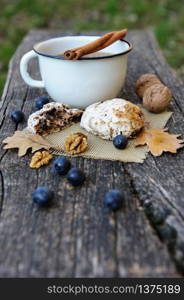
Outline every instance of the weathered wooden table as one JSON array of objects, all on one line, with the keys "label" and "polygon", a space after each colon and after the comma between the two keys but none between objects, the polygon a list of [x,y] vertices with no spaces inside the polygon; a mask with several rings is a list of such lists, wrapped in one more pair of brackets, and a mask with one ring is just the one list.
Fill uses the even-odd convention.
[{"label": "weathered wooden table", "polygon": [[[184,149],[180,150],[177,155],[167,154],[157,158],[150,155],[143,164],[91,160],[80,158],[71,158],[72,164],[83,169],[87,175],[88,179],[84,186],[69,191],[66,184],[66,178],[53,176],[50,165],[37,170],[29,168],[30,155],[18,159],[16,150],[5,151],[1,146],[0,155],[0,271],[0,277],[126,277],[156,277],[181,276],[176,268],[176,264],[165,242],[161,241],[145,215],[142,205],[145,200],[156,200],[172,211],[167,221],[176,229],[180,242],[184,237],[184,184],[183,180],[184,166]],[[124,90],[119,95],[134,102],[139,101],[134,91],[135,80],[142,74],[148,72],[157,74],[161,80],[172,89],[173,95],[172,109],[174,113],[168,124],[171,133],[184,133],[184,86],[165,62],[151,33],[143,31],[132,31],[127,38],[132,41],[134,48],[129,57],[128,73]],[[2,98],[0,120],[1,127],[0,134],[1,140],[7,136],[11,136],[16,129],[22,130],[27,123],[22,123],[17,126],[10,120],[10,112],[21,108],[27,117],[34,111],[34,99],[46,92],[41,90],[28,87],[21,78],[19,72],[19,65],[20,59],[24,53],[31,49],[34,43],[52,37],[62,35],[58,32],[38,31],[32,31],[23,41],[11,61],[7,81]],[[102,204],[104,193],[111,188],[121,189],[125,199],[125,208],[115,214],[108,214]],[[40,209],[32,202],[31,193],[39,185],[47,185],[55,191],[55,202],[49,209]],[[30,65],[32,74],[38,73],[35,63]]]}]

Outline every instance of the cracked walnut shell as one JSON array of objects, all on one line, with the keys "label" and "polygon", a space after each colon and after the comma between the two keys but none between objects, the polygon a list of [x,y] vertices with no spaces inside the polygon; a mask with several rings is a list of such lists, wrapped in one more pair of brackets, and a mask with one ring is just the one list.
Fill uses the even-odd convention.
[{"label": "cracked walnut shell", "polygon": [[87,136],[82,133],[78,132],[76,132],[67,137],[65,141],[64,147],[66,151],[73,155],[76,154],[78,154],[83,152],[87,149],[88,145],[87,140]]},{"label": "cracked walnut shell", "polygon": [[53,157],[48,151],[39,151],[35,153],[32,157],[32,159],[30,165],[31,168],[39,168],[43,165],[47,165]]}]

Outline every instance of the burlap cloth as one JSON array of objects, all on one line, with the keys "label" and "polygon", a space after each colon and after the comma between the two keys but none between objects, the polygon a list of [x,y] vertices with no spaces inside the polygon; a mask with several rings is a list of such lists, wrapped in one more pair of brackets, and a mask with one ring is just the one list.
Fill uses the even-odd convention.
[{"label": "burlap cloth", "polygon": [[[80,122],[60,132],[49,135],[44,138],[52,144],[63,147],[64,143],[66,137],[75,132],[82,132],[88,136],[88,143],[89,147],[88,147],[87,151],[75,156],[80,156],[92,159],[97,159],[112,160],[126,162],[131,162],[142,163],[145,159],[148,152],[147,146],[143,146],[135,147],[135,143],[134,138],[130,140],[127,147],[123,150],[119,150],[114,147],[112,141],[104,140],[96,136],[86,132],[85,130],[80,127]],[[164,112],[159,114],[155,114],[145,111],[141,105],[141,108],[144,113],[146,119],[152,127],[159,128],[163,128],[166,124],[170,117],[173,112]],[[54,153],[59,155],[63,155],[63,153]],[[70,154],[67,155],[70,156]]]}]

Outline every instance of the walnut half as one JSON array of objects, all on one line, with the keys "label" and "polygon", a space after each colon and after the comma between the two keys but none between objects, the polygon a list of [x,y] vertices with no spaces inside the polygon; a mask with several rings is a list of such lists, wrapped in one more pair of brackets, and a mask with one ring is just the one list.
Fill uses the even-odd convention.
[{"label": "walnut half", "polygon": [[64,147],[66,151],[73,155],[76,154],[78,154],[83,152],[87,149],[88,145],[87,140],[87,136],[82,133],[78,132],[76,132],[67,137],[65,141]]},{"label": "walnut half", "polygon": [[32,157],[32,159],[30,163],[30,167],[33,168],[39,168],[43,165],[47,165],[53,157],[48,151],[39,151],[35,153]]}]

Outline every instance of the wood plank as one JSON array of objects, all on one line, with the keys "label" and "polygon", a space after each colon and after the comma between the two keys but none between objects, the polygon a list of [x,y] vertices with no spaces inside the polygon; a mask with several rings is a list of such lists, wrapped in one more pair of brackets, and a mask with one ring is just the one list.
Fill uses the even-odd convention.
[{"label": "wood plank", "polygon": [[[150,156],[144,164],[123,164],[119,162],[101,161],[96,161],[80,158],[71,158],[72,165],[82,168],[85,172],[88,178],[87,182],[80,188],[69,190],[65,178],[53,176],[50,165],[35,171],[29,168],[30,155],[22,158],[17,157],[16,151],[6,151],[1,148],[0,155],[1,159],[0,220],[0,246],[2,250],[0,256],[0,276],[9,277],[78,277],[82,276],[91,277],[113,277],[140,276],[144,277],[179,276],[165,244],[161,242],[146,217],[141,206],[142,202],[147,199],[160,201],[172,211],[172,222],[177,229],[181,238],[183,237],[183,204],[181,200],[183,192],[182,178],[183,170],[182,159],[184,153],[182,149],[176,156],[166,154],[159,158],[155,159]],[[129,39],[134,43],[134,51],[130,54],[128,73],[125,88],[119,95],[135,102],[139,100],[135,94],[134,89],[135,80],[142,74],[147,72],[156,73],[173,91],[175,100],[173,104],[174,115],[169,123],[169,128],[174,132],[182,131],[184,125],[182,121],[184,108],[182,101],[184,86],[175,76],[166,64],[150,32],[140,31],[130,32]],[[16,128],[21,129],[25,127],[25,123],[17,126],[10,121],[9,116],[12,111],[19,108],[23,110],[27,118],[34,110],[34,99],[46,92],[40,89],[28,88],[20,77],[19,70],[19,62],[22,55],[30,49],[34,43],[48,38],[61,35],[59,32],[37,31],[32,31],[22,42],[11,62],[7,84],[3,95],[0,119],[1,129],[0,133],[1,139],[12,134]],[[125,208],[115,214],[110,214],[105,211],[102,202],[105,191],[111,188],[121,189],[125,199]],[[47,185],[55,190],[55,199],[53,205],[48,209],[38,209],[32,202],[31,193],[38,185]],[[36,63],[30,66],[31,73],[39,76]]]}]

